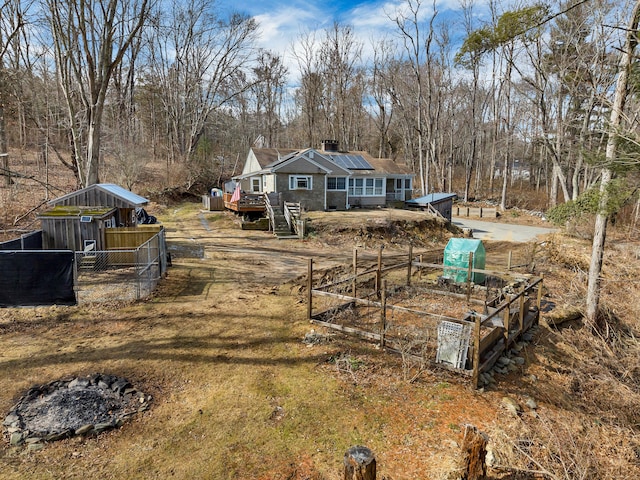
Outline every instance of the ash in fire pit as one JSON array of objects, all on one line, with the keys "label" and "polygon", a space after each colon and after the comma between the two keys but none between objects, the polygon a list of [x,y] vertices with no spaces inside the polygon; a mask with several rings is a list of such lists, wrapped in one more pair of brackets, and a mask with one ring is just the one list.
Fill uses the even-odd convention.
[{"label": "ash in fire pit", "polygon": [[127,417],[148,409],[152,397],[138,391],[126,379],[111,375],[95,374],[89,376],[51,382],[45,385],[32,387],[11,410],[3,422],[9,436],[9,440],[12,445],[19,445],[23,443],[36,444],[42,441],[52,441],[76,435],[90,435],[121,426]]}]

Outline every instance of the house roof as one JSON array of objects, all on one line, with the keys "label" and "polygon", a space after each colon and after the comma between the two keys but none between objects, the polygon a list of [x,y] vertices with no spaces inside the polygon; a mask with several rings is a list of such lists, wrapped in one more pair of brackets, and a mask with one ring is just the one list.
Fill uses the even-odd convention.
[{"label": "house roof", "polygon": [[263,169],[272,164],[284,158],[288,157],[300,150],[291,149],[263,148],[251,148],[259,165]]},{"label": "house roof", "polygon": [[[413,175],[413,174],[410,168],[404,164],[398,163],[388,158],[374,158],[366,152],[359,152],[349,152],[346,154],[360,156],[373,167],[373,170],[356,169],[355,172],[360,173],[368,173],[372,174],[377,173],[383,173],[389,175]],[[339,153],[333,153],[329,154],[323,151],[324,155],[328,155],[332,158],[345,154]]]},{"label": "house roof", "polygon": [[307,162],[323,171],[328,175],[348,175],[352,172],[345,167],[335,162],[327,155],[323,152],[318,151],[314,149],[306,149],[301,151],[296,151],[268,166],[269,172],[274,172],[282,170],[286,171],[287,166],[301,161],[303,162]]},{"label": "house roof", "polygon": [[[50,205],[69,204],[69,201],[76,197],[82,197],[87,198],[92,193],[102,193],[113,197],[120,202],[132,208],[148,204],[149,200],[130,191],[116,184],[104,183],[99,184],[95,184],[85,188],[78,190],[57,198],[49,202]],[[99,204],[105,204],[102,200]]]},{"label": "house roof", "polygon": [[280,165],[297,156],[302,155],[312,150],[319,155],[330,160],[342,170],[356,174],[365,175],[385,174],[386,175],[413,175],[411,169],[407,166],[387,158],[374,158],[366,152],[362,151],[336,152],[311,149],[297,149],[253,148],[252,150],[258,163],[262,170],[259,172],[253,172],[235,178],[242,178],[261,173],[265,173],[269,169]]},{"label": "house roof", "polygon": [[454,199],[458,196],[454,193],[433,193],[424,196],[405,201],[405,203],[410,205],[425,206],[428,204],[434,205],[449,199]]}]

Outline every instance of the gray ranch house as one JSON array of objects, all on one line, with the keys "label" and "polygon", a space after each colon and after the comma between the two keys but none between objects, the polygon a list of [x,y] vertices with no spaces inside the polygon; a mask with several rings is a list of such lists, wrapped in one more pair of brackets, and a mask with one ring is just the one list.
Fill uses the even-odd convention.
[{"label": "gray ranch house", "polygon": [[283,201],[300,203],[302,208],[309,210],[345,210],[356,207],[372,208],[385,206],[392,201],[404,202],[412,197],[414,175],[408,167],[387,158],[374,158],[365,152],[347,152],[339,151],[337,141],[323,141],[321,149],[308,148],[301,150],[266,148],[250,148],[242,173],[232,179],[240,183],[243,193],[264,194],[277,193]]}]

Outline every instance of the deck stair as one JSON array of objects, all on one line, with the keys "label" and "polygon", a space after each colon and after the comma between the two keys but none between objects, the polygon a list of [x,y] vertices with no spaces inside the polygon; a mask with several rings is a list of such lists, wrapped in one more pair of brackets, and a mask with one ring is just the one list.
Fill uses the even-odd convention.
[{"label": "deck stair", "polygon": [[275,193],[265,194],[265,201],[267,213],[270,221],[270,226],[275,236],[280,239],[299,238],[295,233],[295,221],[299,216],[300,209],[299,204],[284,203],[279,194]]},{"label": "deck stair", "polygon": [[291,228],[284,214],[282,213],[274,213],[272,229],[275,235],[280,238],[280,237],[291,236],[292,232]]}]

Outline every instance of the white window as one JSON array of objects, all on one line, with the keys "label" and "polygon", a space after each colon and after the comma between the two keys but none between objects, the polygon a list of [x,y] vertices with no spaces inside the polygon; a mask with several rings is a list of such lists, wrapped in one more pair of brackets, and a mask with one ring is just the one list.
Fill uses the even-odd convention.
[{"label": "white window", "polygon": [[328,177],[327,180],[327,190],[341,191],[345,191],[346,189],[346,178],[344,177]]},{"label": "white window", "polygon": [[349,196],[379,196],[384,195],[384,178],[349,178]]},{"label": "white window", "polygon": [[396,190],[411,190],[411,179],[409,178],[401,179],[403,178],[400,178],[396,179]]},{"label": "white window", "polygon": [[312,176],[308,176],[290,175],[289,178],[289,190],[312,190]]},{"label": "white window", "polygon": [[254,192],[259,192],[261,191],[260,178],[252,178],[251,181],[251,191]]},{"label": "white window", "polygon": [[350,178],[349,181],[349,195],[352,196],[363,196],[363,186],[364,180],[361,178]]}]

